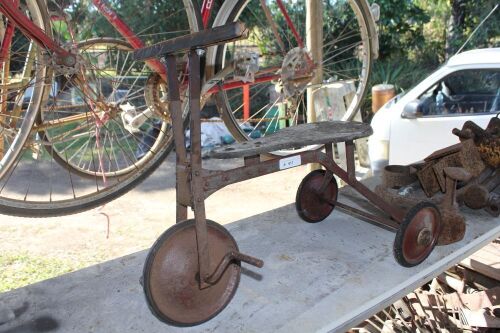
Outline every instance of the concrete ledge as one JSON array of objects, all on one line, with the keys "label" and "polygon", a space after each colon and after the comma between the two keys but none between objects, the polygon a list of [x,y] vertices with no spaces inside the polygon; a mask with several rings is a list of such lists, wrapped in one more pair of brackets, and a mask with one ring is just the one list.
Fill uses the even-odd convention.
[{"label": "concrete ledge", "polygon": [[391,254],[395,234],[336,211],[324,222],[313,224],[302,222],[296,213],[293,204],[226,225],[237,241],[242,252],[264,259],[266,265],[260,270],[245,266],[239,288],[233,300],[224,311],[208,323],[192,328],[175,328],[159,322],[148,310],[139,281],[146,253],[144,251],[0,295],[0,303],[15,311],[16,319],[0,326],[0,332],[66,332],[199,332],[343,332],[422,284],[449,267],[463,259],[500,235],[500,221],[480,212],[467,210],[467,231],[464,241],[451,245],[437,248],[422,265],[408,269],[398,265]]}]

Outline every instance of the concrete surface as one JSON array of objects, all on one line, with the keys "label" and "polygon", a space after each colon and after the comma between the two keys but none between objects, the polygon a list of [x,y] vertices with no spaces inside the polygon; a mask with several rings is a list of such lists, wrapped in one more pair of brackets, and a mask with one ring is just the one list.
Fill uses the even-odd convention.
[{"label": "concrete surface", "polygon": [[226,309],[211,321],[193,328],[177,328],[160,323],[148,310],[139,281],[146,253],[144,251],[0,295],[0,301],[15,312],[16,318],[0,326],[0,332],[66,332],[258,332],[341,332],[355,325],[472,253],[500,235],[500,221],[480,212],[467,211],[467,232],[464,240],[449,246],[437,247],[425,263],[413,268],[403,268],[396,263],[392,255],[394,234],[336,211],[322,223],[308,224],[299,220],[292,203],[273,210],[246,218],[226,226],[236,239],[241,251],[263,259],[266,265],[261,269],[245,266],[238,291]]}]

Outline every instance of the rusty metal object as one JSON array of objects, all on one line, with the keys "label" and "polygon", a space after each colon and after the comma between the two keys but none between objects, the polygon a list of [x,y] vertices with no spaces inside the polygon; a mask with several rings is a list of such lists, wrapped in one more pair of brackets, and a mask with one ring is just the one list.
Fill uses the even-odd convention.
[{"label": "rusty metal object", "polygon": [[499,217],[500,215],[500,195],[495,193],[491,193],[487,203],[486,207],[484,208],[486,212],[495,217]]},{"label": "rusty metal object", "polygon": [[248,37],[249,31],[242,22],[235,22],[209,29],[203,30],[192,34],[170,39],[153,45],[148,47],[142,48],[134,51],[134,60],[139,61],[143,61],[148,59],[160,57],[165,55],[183,51],[187,51],[199,48],[205,48],[209,46],[225,43]]},{"label": "rusty metal object", "polygon": [[438,150],[434,152],[430,155],[425,158],[424,159],[425,162],[430,162],[428,161],[436,160],[449,155],[460,152],[462,148],[461,142]]},{"label": "rusty metal object", "polygon": [[461,166],[473,176],[476,177],[480,175],[482,171],[486,168],[486,166],[481,158],[481,155],[478,149],[474,144],[472,140],[466,140],[461,143],[463,147],[460,153],[461,157],[460,158]]},{"label": "rusty metal object", "polygon": [[397,232],[393,248],[396,259],[402,266],[409,267],[415,266],[425,260],[432,251],[438,240],[441,230],[441,215],[437,206],[429,202],[421,202],[413,207],[408,211]]},{"label": "rusty metal object", "polygon": [[[144,289],[150,309],[160,320],[179,326],[193,326],[208,320],[219,313],[229,303],[235,292],[240,278],[240,262],[243,261],[260,267],[264,264],[261,260],[239,253],[236,243],[229,233],[222,227],[214,222],[206,220],[205,213],[203,185],[204,184],[201,154],[200,93],[201,88],[200,67],[200,57],[204,52],[198,48],[210,44],[241,37],[245,32],[244,26],[237,23],[170,41],[136,52],[136,56],[147,58],[158,52],[165,56],[168,79],[168,105],[171,115],[176,148],[177,216],[177,224],[166,231],[153,246],[147,258],[144,269]],[[185,48],[189,49],[189,98],[188,103],[191,114],[191,154],[187,154],[183,129],[182,104],[180,97],[180,83],[177,77],[176,56],[170,53]],[[195,220],[180,221],[187,216],[187,206],[193,207]]]},{"label": "rusty metal object", "polygon": [[482,182],[471,184],[464,189],[461,194],[461,202],[462,200],[467,207],[474,209],[480,209],[484,208],[489,213],[494,216],[499,216],[500,212],[500,196],[494,192],[500,185],[500,169],[496,169],[489,177],[485,178]]},{"label": "rusty metal object", "polygon": [[335,207],[338,194],[338,186],[336,181],[332,174],[328,175],[326,171],[321,169],[319,170],[315,170],[306,175],[300,184],[297,191],[295,205],[298,215],[305,221],[311,223],[316,223],[321,221],[328,217]]},{"label": "rusty metal object", "polygon": [[424,167],[417,172],[417,176],[424,192],[429,198],[440,191],[440,185],[433,167],[436,162],[434,161],[428,161]]},{"label": "rusty metal object", "polygon": [[446,178],[446,193],[440,206],[442,218],[442,231],[438,241],[438,245],[445,245],[460,241],[464,237],[466,229],[465,218],[460,214],[456,200],[456,188],[458,182],[466,182],[471,179],[472,175],[462,168],[454,167],[448,167],[443,170]]},{"label": "rusty metal object", "polygon": [[476,184],[467,188],[467,189],[463,195],[463,198],[465,205],[472,209],[479,209],[484,208],[487,204],[490,194],[487,188],[484,186]]},{"label": "rusty metal object", "polygon": [[441,191],[446,193],[446,179],[444,169],[452,167],[461,167],[461,157],[460,152],[443,157],[436,162],[432,167],[439,185]]},{"label": "rusty metal object", "polygon": [[[165,232],[153,246],[147,258],[144,270],[144,289],[151,311],[161,320],[179,326],[191,326],[207,321],[219,313],[232,298],[238,285],[242,261],[261,268],[263,261],[239,252],[235,241],[223,227],[206,219],[205,200],[209,195],[229,184],[309,163],[319,163],[328,170],[315,172],[305,179],[298,193],[297,205],[302,215],[319,221],[329,215],[336,203],[338,189],[332,174],[338,176],[391,218],[383,218],[364,212],[361,216],[394,229],[401,221],[405,225],[397,230],[402,239],[404,259],[401,265],[412,266],[424,260],[435,245],[439,228],[439,211],[429,204],[418,206],[408,214],[402,209],[388,203],[355,178],[354,139],[369,136],[373,131],[368,124],[349,122],[338,122],[307,124],[285,129],[275,135],[213,151],[221,157],[245,157],[243,167],[222,171],[203,170],[201,157],[200,76],[200,57],[204,51],[197,49],[208,44],[236,38],[244,34],[244,27],[234,23],[227,29],[223,27],[170,41],[136,52],[135,56],[142,59],[158,55],[165,56],[168,79],[168,108],[171,114],[176,151],[177,224]],[[191,152],[187,155],[183,130],[182,103],[180,97],[180,85],[176,73],[176,58],[171,52],[189,47],[189,97]],[[262,161],[259,154],[281,149],[302,147],[309,144],[325,144],[325,153],[318,150],[302,152],[286,157]],[[336,142],[345,142],[347,171],[334,162],[332,144]],[[192,207],[195,219],[182,221],[187,215],[187,207]]]},{"label": "rusty metal object", "polygon": [[[154,315],[164,322],[180,326],[192,326],[208,320],[215,316],[230,302],[237,288],[240,277],[240,265],[238,261],[232,261],[217,281],[206,288],[200,290],[199,281],[199,274],[198,257],[196,241],[196,224],[194,220],[188,220],[177,224],[166,231],[155,243],[148,254],[145,265],[143,275],[144,290],[148,304]],[[211,255],[210,271],[215,271],[218,264],[228,252],[239,251],[236,242],[225,228],[212,221],[207,220],[207,233],[210,244],[209,250]]]},{"label": "rusty metal object", "polygon": [[455,128],[452,132],[459,137],[461,141],[463,140],[472,139],[479,150],[481,157],[485,163],[492,167],[496,168],[500,167],[500,119],[497,117],[492,117],[486,129],[483,129],[472,121],[465,122],[461,130]]},{"label": "rusty metal object", "polygon": [[396,189],[388,188],[382,185],[378,185],[375,189],[375,193],[381,197],[385,201],[393,205],[400,207],[406,211],[415,205],[422,201],[430,201],[437,205],[440,201],[442,196],[441,194],[435,195],[431,198],[427,198],[427,196],[422,190],[422,189],[418,183],[414,183],[400,189]]},{"label": "rusty metal object", "polygon": [[459,152],[443,157],[433,166],[433,168],[442,191],[445,192],[446,184],[444,173],[444,169],[450,167],[461,167],[473,176],[478,177],[485,168],[485,167],[478,150],[476,146],[474,145],[473,140],[466,140],[459,144],[461,148]]},{"label": "rusty metal object", "polygon": [[388,188],[392,188],[397,189],[410,184],[417,180],[416,172],[415,168],[411,166],[395,165],[389,165],[384,168],[382,176],[383,185]]},{"label": "rusty metal object", "polygon": [[444,169],[448,167],[461,167],[471,174],[475,177],[479,176],[486,167],[482,160],[479,152],[472,139],[468,139],[460,143],[437,151],[430,155],[425,159],[426,163],[422,169],[416,172],[422,187],[427,196],[431,197],[440,191],[445,192],[446,188]]},{"label": "rusty metal object", "polygon": [[246,255],[236,251],[231,251],[226,253],[226,254],[220,262],[212,275],[207,279],[207,283],[211,285],[216,285],[222,277],[226,270],[234,261],[243,262],[259,268],[263,268],[264,262],[261,260],[248,255]]}]

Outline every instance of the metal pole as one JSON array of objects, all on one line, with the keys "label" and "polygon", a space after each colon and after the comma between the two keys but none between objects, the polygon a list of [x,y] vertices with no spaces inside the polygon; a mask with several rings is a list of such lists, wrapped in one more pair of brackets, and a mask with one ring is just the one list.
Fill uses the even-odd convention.
[{"label": "metal pole", "polygon": [[[306,42],[307,50],[311,53],[313,61],[318,65],[316,71],[315,75],[310,84],[314,85],[322,83],[323,79],[323,73],[321,64],[323,60],[323,2],[319,0],[306,0]],[[307,88],[307,122],[316,122],[316,110],[314,109],[313,88]],[[319,164],[312,164],[307,167],[311,170],[319,169]]]}]

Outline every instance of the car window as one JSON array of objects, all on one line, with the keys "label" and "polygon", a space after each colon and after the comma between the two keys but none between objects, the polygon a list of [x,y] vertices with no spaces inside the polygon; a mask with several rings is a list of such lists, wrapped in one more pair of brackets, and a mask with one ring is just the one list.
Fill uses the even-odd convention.
[{"label": "car window", "polygon": [[421,116],[431,116],[494,113],[500,111],[500,69],[473,69],[455,72],[446,77],[423,93],[418,100],[418,114]]}]

